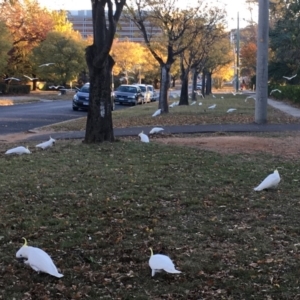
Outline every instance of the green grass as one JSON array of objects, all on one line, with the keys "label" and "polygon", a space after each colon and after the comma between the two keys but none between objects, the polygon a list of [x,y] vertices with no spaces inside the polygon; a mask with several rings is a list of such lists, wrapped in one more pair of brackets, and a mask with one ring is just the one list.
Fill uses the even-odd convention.
[{"label": "green grass", "polygon": [[[181,106],[176,106],[169,109],[169,113],[153,117],[151,116],[158,108],[158,103],[154,102],[150,104],[140,105],[121,110],[113,111],[113,124],[115,128],[122,128],[138,126],[156,126],[179,125],[210,124],[231,124],[254,123],[254,116],[255,102],[252,98],[245,102],[246,95],[238,95],[234,96],[231,94],[216,94],[216,99],[209,95],[204,99],[198,98],[197,105]],[[85,130],[86,122],[86,116],[72,121],[66,122],[45,127],[42,129],[51,129],[56,131],[71,130]],[[290,116],[280,111],[268,106],[268,123],[298,123],[299,119]],[[213,104],[218,104],[213,111],[207,108]],[[227,113],[228,108],[236,108],[237,110],[231,113]],[[174,101],[178,101],[179,98],[169,100],[170,105]],[[201,106],[198,105],[201,101]]]},{"label": "green grass", "polygon": [[[166,146],[153,142],[149,144],[141,143],[137,139],[132,141],[121,140],[111,144],[87,145],[77,141],[58,141],[54,147],[45,151],[34,150],[31,155],[9,156],[3,154],[8,145],[0,145],[1,246],[0,293],[3,299],[293,299],[299,294],[299,236],[300,230],[299,185],[300,167],[299,160],[290,161],[267,155],[224,155],[187,147]],[[27,237],[29,245],[40,247],[49,253],[65,277],[60,279],[36,272],[16,261],[15,254],[22,244],[22,237]],[[182,274],[178,275],[160,273],[151,278],[148,262],[150,252],[148,247],[153,247],[155,252],[168,254]],[[283,180],[277,189],[272,191],[254,192],[253,188],[277,166]],[[31,150],[35,144],[29,144]]]}]

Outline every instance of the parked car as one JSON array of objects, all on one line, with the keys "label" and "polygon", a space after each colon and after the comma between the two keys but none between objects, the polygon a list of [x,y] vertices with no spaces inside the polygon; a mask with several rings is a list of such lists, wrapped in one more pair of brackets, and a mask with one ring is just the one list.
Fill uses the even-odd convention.
[{"label": "parked car", "polygon": [[150,103],[151,101],[151,93],[149,87],[149,85],[143,84],[134,84],[138,86],[139,86],[142,92],[143,97],[144,99],[143,98],[144,103]]},{"label": "parked car", "polygon": [[152,85],[148,85],[149,90],[150,94],[150,101],[152,102],[157,101],[158,97],[158,93],[157,93]]},{"label": "parked car", "polygon": [[[74,97],[73,95],[72,107],[74,111],[78,111],[79,109],[86,110],[88,109],[89,105],[89,99],[90,83],[85,83],[81,88],[76,91]],[[112,111],[115,109],[114,94],[113,92],[111,98],[112,104],[111,102]]]},{"label": "parked car", "polygon": [[123,104],[135,105],[141,103],[142,105],[144,97],[142,93],[142,91],[140,87],[136,85],[127,85],[123,84],[125,85],[120,85],[114,92],[114,100],[116,103]]}]

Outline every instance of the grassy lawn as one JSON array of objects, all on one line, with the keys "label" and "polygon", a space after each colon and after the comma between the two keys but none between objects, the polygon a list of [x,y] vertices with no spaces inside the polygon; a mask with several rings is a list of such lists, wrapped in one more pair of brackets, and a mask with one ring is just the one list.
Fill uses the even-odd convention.
[{"label": "grassy lawn", "polygon": [[[53,148],[43,151],[34,150],[34,144],[28,144],[33,154],[18,156],[8,156],[3,154],[8,145],[0,144],[1,246],[0,290],[1,299],[254,299],[296,299],[299,294],[300,219],[299,192],[300,160],[291,161],[268,155],[224,155],[187,147],[167,146],[156,143],[145,144],[135,140],[120,140],[112,144],[90,145],[71,140],[58,142]],[[49,253],[65,277],[59,279],[38,273],[15,260],[15,253],[22,244],[22,237],[27,237],[29,245],[40,247]],[[155,253],[168,254],[182,273],[177,275],[161,273],[152,278],[148,262],[150,252],[148,247],[153,247]],[[278,189],[272,191],[254,192],[253,188],[277,167],[283,179]],[[147,106],[138,109],[147,110]],[[148,114],[154,110],[149,108]]]},{"label": "grassy lawn", "polygon": [[[138,136],[119,140],[112,144],[87,145],[75,140],[59,140],[53,148],[44,151],[35,149],[35,142],[26,142],[33,154],[18,156],[8,156],[4,154],[7,149],[21,144],[0,144],[0,194],[2,202],[0,209],[1,242],[0,299],[146,299],[196,299],[265,299],[297,299],[299,295],[300,219],[299,192],[300,161],[264,154],[221,154],[189,147],[159,144],[154,138],[149,144],[139,142]],[[154,103],[113,112],[114,127],[153,125],[228,123],[253,123],[254,109],[254,99],[245,100],[245,96],[228,94],[216,94],[216,98],[210,97],[199,99],[197,105],[171,108],[169,114],[152,118],[158,104]],[[64,277],[60,279],[44,274],[39,274],[15,259],[16,252],[23,244],[22,237],[26,237],[30,246],[38,246],[49,253]],[[149,247],[153,248],[155,253],[168,254],[182,274],[157,273],[153,279],[148,264],[150,254]],[[278,189],[259,192],[252,191],[276,167],[282,178]],[[300,122],[268,106],[268,118],[270,123]],[[54,130],[84,130],[86,121],[84,117],[79,120],[53,125]],[[286,133],[248,134],[260,137],[266,136],[281,139]],[[234,113],[226,114],[228,108],[238,108]],[[215,110],[207,109],[211,104],[218,104]]]},{"label": "grassy lawn", "polygon": [[[176,106],[169,109],[169,114],[152,117],[152,114],[158,109],[158,103],[156,102],[149,104],[141,105],[113,112],[113,123],[115,128],[122,128],[136,126],[155,126],[178,125],[209,124],[223,124],[250,123],[254,122],[254,115],[255,103],[253,99],[249,99],[245,102],[246,95],[238,95],[234,96],[231,94],[216,94],[216,99],[209,95],[204,99],[198,98],[196,105],[182,106]],[[268,123],[299,123],[299,119],[290,116],[280,111],[268,106]],[[68,130],[85,130],[86,122],[86,113],[83,112],[84,117],[72,121],[54,125],[47,127],[57,131]],[[228,108],[236,108],[237,110],[231,113],[227,113]],[[213,103],[217,105],[215,109],[208,109]],[[180,100],[178,99],[171,99],[170,103]],[[198,105],[200,101],[203,105]]]}]

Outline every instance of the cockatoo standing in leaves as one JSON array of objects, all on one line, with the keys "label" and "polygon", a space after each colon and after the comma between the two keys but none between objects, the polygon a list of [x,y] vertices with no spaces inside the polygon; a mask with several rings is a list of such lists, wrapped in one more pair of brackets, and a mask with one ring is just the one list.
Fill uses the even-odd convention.
[{"label": "cockatoo standing in leaves", "polygon": [[20,248],[16,254],[16,258],[19,259],[25,259],[25,264],[29,265],[32,269],[38,272],[48,273],[49,274],[55,277],[60,278],[64,275],[59,273],[50,256],[44,251],[39,248],[30,246],[27,245],[27,239],[23,238],[25,242],[23,246]]},{"label": "cockatoo standing in leaves", "polygon": [[172,261],[168,256],[160,254],[155,254],[154,256],[152,248],[149,248],[151,252],[151,255],[149,261],[149,265],[152,270],[152,277],[154,276],[156,272],[160,272],[163,270],[168,273],[178,274],[182,272],[177,270],[176,270],[174,265]]},{"label": "cockatoo standing in leaves", "polygon": [[29,147],[19,146],[14,148],[13,148],[6,151],[5,154],[19,154],[17,155],[25,154],[29,154],[31,153],[29,149],[27,148]]},{"label": "cockatoo standing in leaves", "polygon": [[216,106],[216,104],[212,104],[214,105],[208,107],[208,109],[214,109]]},{"label": "cockatoo standing in leaves", "polygon": [[268,175],[255,189],[254,187],[254,191],[261,191],[265,189],[276,188],[280,181],[280,176],[278,170],[275,170],[272,174]]},{"label": "cockatoo standing in leaves", "polygon": [[161,114],[161,109],[159,109],[155,111],[152,116],[153,117],[157,116]]},{"label": "cockatoo standing in leaves", "polygon": [[149,138],[145,133],[144,135],[143,130],[138,136],[140,137],[141,141],[142,142],[149,143]]},{"label": "cockatoo standing in leaves", "polygon": [[51,147],[55,144],[56,140],[50,137],[50,139],[48,141],[41,143],[35,146],[38,148],[40,148],[44,150],[45,149],[49,147]]}]

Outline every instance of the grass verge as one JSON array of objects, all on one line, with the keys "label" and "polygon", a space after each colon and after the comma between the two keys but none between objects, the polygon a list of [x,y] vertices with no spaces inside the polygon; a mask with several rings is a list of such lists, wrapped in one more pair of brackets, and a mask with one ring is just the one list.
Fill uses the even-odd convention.
[{"label": "grass verge", "polygon": [[[115,128],[122,128],[140,126],[156,126],[179,125],[212,124],[242,124],[254,122],[254,115],[255,103],[253,99],[249,99],[245,102],[246,95],[216,94],[216,99],[209,95],[204,99],[199,99],[195,105],[183,106],[176,106],[169,109],[169,114],[160,115],[156,117],[151,116],[157,109],[158,104],[157,102],[119,110],[113,112],[113,124]],[[49,129],[57,131],[69,131],[85,130],[86,124],[86,113],[83,112],[84,117],[70,121],[45,127],[42,129]],[[268,122],[275,124],[300,123],[299,118],[292,117],[278,110],[268,106]],[[236,108],[237,110],[231,113],[227,113],[228,108]],[[213,103],[217,105],[215,109],[208,109]],[[178,98],[169,102],[180,100]]]},{"label": "grass verge", "polygon": [[[289,161],[266,155],[223,155],[191,148],[121,140],[112,144],[88,145],[75,141],[60,141],[51,149],[44,151],[33,150],[31,155],[11,156],[0,154],[1,236],[1,254],[0,282],[2,299],[215,299],[295,299],[299,293],[299,207],[300,194],[298,184],[300,166],[298,161]],[[40,247],[49,253],[64,275],[61,279],[39,274],[15,260],[15,253],[21,245],[23,236],[27,238],[30,245]],[[154,248],[154,252],[168,254],[182,274],[176,275],[161,273],[152,278],[148,264],[150,246]],[[253,188],[268,174],[273,171],[277,167],[283,179],[278,189],[272,191],[254,192]],[[6,145],[0,145],[1,153],[5,150]]]}]

